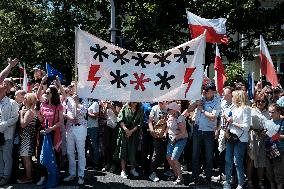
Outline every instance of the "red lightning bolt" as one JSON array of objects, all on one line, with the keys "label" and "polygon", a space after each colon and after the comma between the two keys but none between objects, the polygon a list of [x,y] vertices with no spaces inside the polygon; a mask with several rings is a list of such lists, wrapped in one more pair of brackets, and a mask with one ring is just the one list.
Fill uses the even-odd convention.
[{"label": "red lightning bolt", "polygon": [[188,83],[185,93],[185,97],[186,99],[186,95],[189,90],[190,87],[194,79],[190,79],[192,75],[196,68],[196,67],[192,68],[186,68],[186,71],[185,72],[183,84],[184,84]]},{"label": "red lightning bolt", "polygon": [[95,88],[97,84],[101,77],[95,77],[96,74],[100,68],[100,65],[93,65],[91,64],[89,72],[88,79],[87,81],[94,81],[94,83],[91,91],[92,93]]}]

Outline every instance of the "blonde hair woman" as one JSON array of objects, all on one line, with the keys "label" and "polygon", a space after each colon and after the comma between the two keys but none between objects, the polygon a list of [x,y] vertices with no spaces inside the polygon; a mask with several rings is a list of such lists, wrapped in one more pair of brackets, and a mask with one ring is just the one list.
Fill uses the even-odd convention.
[{"label": "blonde hair woman", "polygon": [[34,153],[34,147],[35,125],[37,117],[37,113],[36,112],[35,107],[37,100],[37,98],[35,94],[31,93],[27,93],[24,98],[24,107],[20,112],[20,144],[19,153],[23,160],[23,162],[25,170],[25,176],[24,176],[20,179],[18,179],[18,183],[28,183],[32,182],[32,158],[31,158]]},{"label": "blonde hair woman", "polygon": [[237,175],[238,180],[238,184],[237,189],[242,189],[245,181],[244,174],[244,156],[249,137],[248,132],[250,127],[251,119],[251,110],[249,106],[247,106],[247,95],[245,91],[241,90],[236,90],[238,91],[233,91],[232,96],[233,94],[232,102],[235,107],[231,114],[233,116],[225,116],[228,126],[228,132],[237,137],[237,141],[233,142],[228,141],[226,147],[225,164],[225,168],[226,180],[224,183],[224,189],[231,189],[230,183],[232,175],[233,163],[235,164]]}]

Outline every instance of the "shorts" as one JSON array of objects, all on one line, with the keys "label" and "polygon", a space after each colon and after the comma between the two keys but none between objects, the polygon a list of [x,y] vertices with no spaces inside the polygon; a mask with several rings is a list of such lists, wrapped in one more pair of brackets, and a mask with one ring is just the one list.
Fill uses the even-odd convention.
[{"label": "shorts", "polygon": [[180,139],[175,142],[176,143],[171,143],[170,139],[167,146],[167,157],[171,157],[174,160],[179,160],[179,158],[182,153],[187,142],[187,138],[182,138],[184,139]]}]

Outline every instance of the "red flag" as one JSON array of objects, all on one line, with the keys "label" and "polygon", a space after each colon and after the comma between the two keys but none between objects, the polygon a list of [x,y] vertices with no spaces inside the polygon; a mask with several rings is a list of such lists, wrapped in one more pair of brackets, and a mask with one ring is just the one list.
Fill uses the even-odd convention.
[{"label": "red flag", "polygon": [[267,47],[264,40],[263,39],[262,35],[260,35],[260,54],[261,70],[261,74],[266,76],[266,78],[272,85],[274,87],[278,86],[279,84],[276,71],[275,69],[271,58]]},{"label": "red flag", "polygon": [[217,88],[218,93],[221,95],[222,95],[223,91],[223,87],[226,80],[225,70],[223,65],[222,62],[221,58],[217,44],[216,45],[216,54],[214,68],[215,72],[215,76]]},{"label": "red flag", "polygon": [[206,42],[213,43],[223,43],[227,44],[228,43],[228,39],[226,33],[226,29],[225,22],[226,24],[226,19],[222,18],[214,19],[208,19],[202,18],[188,11],[187,10],[187,15],[189,27],[191,34],[191,38],[195,38],[204,33],[205,30],[207,30],[206,35]]}]

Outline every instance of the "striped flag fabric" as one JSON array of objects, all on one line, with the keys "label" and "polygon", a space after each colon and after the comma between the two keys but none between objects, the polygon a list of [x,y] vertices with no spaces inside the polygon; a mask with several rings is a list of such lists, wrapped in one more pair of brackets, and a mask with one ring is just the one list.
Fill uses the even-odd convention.
[{"label": "striped flag fabric", "polygon": [[261,34],[260,36],[260,54],[261,70],[261,74],[266,76],[266,78],[272,85],[274,87],[278,86],[279,84],[276,71],[273,64],[271,57],[265,42]]},{"label": "striped flag fabric", "polygon": [[217,88],[218,93],[221,95],[223,94],[223,90],[224,84],[226,80],[226,76],[224,67],[222,63],[222,61],[219,50],[217,43],[216,45],[216,52],[214,68],[215,72],[215,77]]},{"label": "striped flag fabric", "polygon": [[192,39],[193,39],[203,34],[206,29],[206,42],[213,43],[223,43],[227,44],[228,42],[228,38],[226,34],[226,28],[225,23],[226,25],[226,19],[224,18],[212,19],[208,19],[202,18],[188,11],[187,10],[187,15],[189,27]]}]

